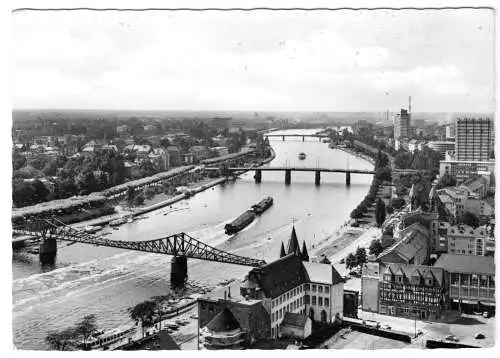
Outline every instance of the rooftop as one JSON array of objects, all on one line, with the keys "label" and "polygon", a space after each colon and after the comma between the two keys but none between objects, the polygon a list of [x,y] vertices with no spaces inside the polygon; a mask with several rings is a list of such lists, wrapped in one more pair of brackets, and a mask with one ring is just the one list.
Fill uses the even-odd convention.
[{"label": "rooftop", "polygon": [[261,300],[250,299],[246,299],[245,297],[241,295],[240,288],[242,281],[235,281],[230,284],[226,286],[218,288],[209,293],[200,299],[215,301],[223,300],[225,299],[230,301],[248,305],[252,305],[261,302]]},{"label": "rooftop", "polygon": [[310,282],[320,283],[325,284],[333,285],[344,281],[343,279],[334,267],[328,264],[319,263],[303,261],[302,263],[305,269]]},{"label": "rooftop", "polygon": [[219,333],[225,332],[229,332],[233,331],[237,329],[242,329],[239,323],[230,310],[224,307],[223,311],[218,314],[208,323],[206,327],[211,331]]},{"label": "rooftop", "polygon": [[307,321],[308,317],[305,315],[296,313],[286,312],[283,319],[282,324],[283,325],[285,325],[299,327],[303,328],[305,325]]},{"label": "rooftop", "polygon": [[436,262],[435,261],[434,267],[442,268],[449,272],[470,273],[494,275],[495,271],[494,257],[480,256],[457,255],[451,254],[442,254]]}]

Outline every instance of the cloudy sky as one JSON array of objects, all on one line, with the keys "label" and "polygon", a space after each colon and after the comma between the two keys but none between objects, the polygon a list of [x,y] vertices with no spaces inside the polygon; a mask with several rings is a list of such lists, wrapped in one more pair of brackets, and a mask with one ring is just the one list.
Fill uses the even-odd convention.
[{"label": "cloudy sky", "polygon": [[15,108],[129,109],[250,110],[380,111],[395,110],[406,105],[408,96],[412,95],[414,111],[492,112],[494,102],[494,51],[493,14],[488,10],[444,10],[438,11],[425,11],[253,12],[102,12],[83,11],[63,12],[18,12],[13,14],[14,76],[13,102]]}]

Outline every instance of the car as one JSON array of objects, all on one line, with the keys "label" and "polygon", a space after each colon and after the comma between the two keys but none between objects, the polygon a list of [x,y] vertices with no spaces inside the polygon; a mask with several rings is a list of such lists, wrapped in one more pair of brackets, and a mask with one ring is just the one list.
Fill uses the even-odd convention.
[{"label": "car", "polygon": [[391,328],[391,326],[387,324],[384,324],[380,327],[387,330],[390,330]]},{"label": "car", "polygon": [[484,339],[485,337],[485,335],[483,333],[479,332],[475,334],[474,338],[477,339]]},{"label": "car", "polygon": [[483,312],[482,316],[485,318],[489,318],[490,316],[489,312],[485,311],[486,312]]}]

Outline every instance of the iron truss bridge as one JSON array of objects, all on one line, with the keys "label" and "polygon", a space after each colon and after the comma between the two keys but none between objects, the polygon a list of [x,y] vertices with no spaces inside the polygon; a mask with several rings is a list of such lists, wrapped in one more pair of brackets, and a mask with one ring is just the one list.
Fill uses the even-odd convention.
[{"label": "iron truss bridge", "polygon": [[152,240],[140,241],[123,241],[106,239],[102,236],[95,235],[76,229],[65,224],[56,218],[32,220],[24,225],[18,226],[13,228],[13,233],[19,235],[23,235],[45,239],[52,239],[68,241],[99,246],[112,247],[131,250],[184,257],[217,262],[256,267],[264,265],[265,261],[245,257],[233,254],[217,249],[202,242],[190,236],[183,232],[162,238]]}]

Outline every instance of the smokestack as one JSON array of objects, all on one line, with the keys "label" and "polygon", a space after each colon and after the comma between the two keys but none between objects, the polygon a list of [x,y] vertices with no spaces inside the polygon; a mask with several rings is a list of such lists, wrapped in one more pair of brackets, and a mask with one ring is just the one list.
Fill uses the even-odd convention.
[{"label": "smokestack", "polygon": [[411,115],[411,96],[409,96],[409,106],[408,111]]},{"label": "smokestack", "polygon": [[228,298],[231,298],[231,290],[230,292],[231,287],[229,285],[228,288]]}]

